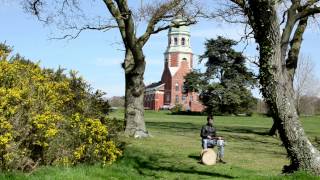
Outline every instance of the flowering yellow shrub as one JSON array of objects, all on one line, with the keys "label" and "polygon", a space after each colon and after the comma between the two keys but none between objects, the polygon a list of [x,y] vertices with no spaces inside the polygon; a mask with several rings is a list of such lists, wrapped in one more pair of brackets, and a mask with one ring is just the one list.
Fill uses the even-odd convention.
[{"label": "flowering yellow shrub", "polygon": [[[8,54],[0,43],[0,169],[22,169],[26,166],[24,162],[32,162],[46,165],[55,164],[69,165],[84,162],[90,162],[113,163],[122,152],[116,147],[114,140],[110,139],[108,129],[105,123],[105,114],[108,110],[108,104],[102,99],[103,93],[90,91],[90,86],[86,84],[82,78],[77,77],[75,72],[72,72],[69,77],[63,73],[61,69],[54,71],[50,69],[42,69],[37,65],[16,55],[8,60]],[[21,159],[28,159],[28,161],[21,161]]]},{"label": "flowering yellow shrub", "polygon": [[72,127],[79,130],[78,135],[79,139],[81,139],[83,143],[79,145],[76,149],[73,154],[75,163],[92,159],[101,159],[104,165],[106,163],[111,163],[116,160],[117,157],[121,155],[121,151],[117,149],[116,144],[112,141],[108,140],[108,131],[106,126],[102,124],[99,119],[94,119],[81,117],[80,113],[73,116],[72,123]]}]

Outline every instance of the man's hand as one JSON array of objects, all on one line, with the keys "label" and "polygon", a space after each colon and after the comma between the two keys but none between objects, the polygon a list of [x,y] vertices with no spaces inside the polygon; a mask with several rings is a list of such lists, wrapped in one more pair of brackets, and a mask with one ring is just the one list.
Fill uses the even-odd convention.
[{"label": "man's hand", "polygon": [[208,139],[212,139],[212,137],[211,136],[207,136]]},{"label": "man's hand", "polygon": [[210,135],[211,139],[221,140],[225,140],[224,139],[223,137],[211,137]]}]

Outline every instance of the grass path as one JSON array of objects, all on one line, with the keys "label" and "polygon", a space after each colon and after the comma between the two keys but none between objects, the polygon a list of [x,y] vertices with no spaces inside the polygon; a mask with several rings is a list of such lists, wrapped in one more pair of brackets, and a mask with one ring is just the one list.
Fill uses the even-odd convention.
[{"label": "grass path", "polygon": [[[199,155],[201,150],[200,143],[200,131],[201,127],[206,121],[204,116],[193,116],[171,115],[166,112],[159,112],[147,111],[146,114],[147,127],[153,137],[146,139],[137,140],[122,138],[126,143],[126,148],[124,152],[124,156],[114,164],[106,168],[102,168],[98,165],[91,166],[87,165],[83,165],[71,168],[47,167],[42,168],[29,175],[14,173],[8,173],[0,176],[3,179],[82,179],[255,179],[320,179],[317,177],[313,177],[301,172],[288,176],[281,175],[281,170],[283,165],[288,163],[285,151],[278,138],[267,136],[265,134],[271,126],[272,122],[271,118],[259,117],[228,117],[220,116],[216,117],[215,124],[218,130],[218,135],[224,136],[228,144],[225,148],[225,159],[228,164],[218,164],[214,166],[205,166],[199,163]],[[303,118],[303,124],[311,140],[314,140],[316,136],[320,137],[320,117],[312,117],[310,118]],[[122,118],[122,112],[115,112],[111,116]]]}]

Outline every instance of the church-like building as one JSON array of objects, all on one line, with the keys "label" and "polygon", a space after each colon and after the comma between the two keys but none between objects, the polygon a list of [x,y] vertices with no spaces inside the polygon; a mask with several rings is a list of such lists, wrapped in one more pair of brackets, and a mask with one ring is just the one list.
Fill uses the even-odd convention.
[{"label": "church-like building", "polygon": [[[203,111],[204,107],[199,100],[199,94],[194,92],[183,93],[184,89],[183,87],[185,79],[184,78],[188,73],[192,71],[193,62],[193,55],[190,42],[190,30],[188,26],[181,26],[177,28],[173,27],[169,29],[168,36],[168,45],[165,53],[164,54],[164,68],[162,76],[161,81],[146,86],[144,100],[144,107],[147,109],[157,110],[162,109],[169,109],[173,107],[177,104],[181,104],[185,110],[196,112]],[[178,17],[173,20],[174,25],[183,21],[181,17]]]}]

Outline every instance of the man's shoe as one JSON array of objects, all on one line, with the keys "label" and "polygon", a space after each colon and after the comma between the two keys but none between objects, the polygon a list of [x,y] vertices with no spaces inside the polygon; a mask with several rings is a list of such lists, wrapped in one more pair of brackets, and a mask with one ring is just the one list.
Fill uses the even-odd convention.
[{"label": "man's shoe", "polygon": [[221,159],[217,162],[224,164],[226,164],[226,162]]}]

